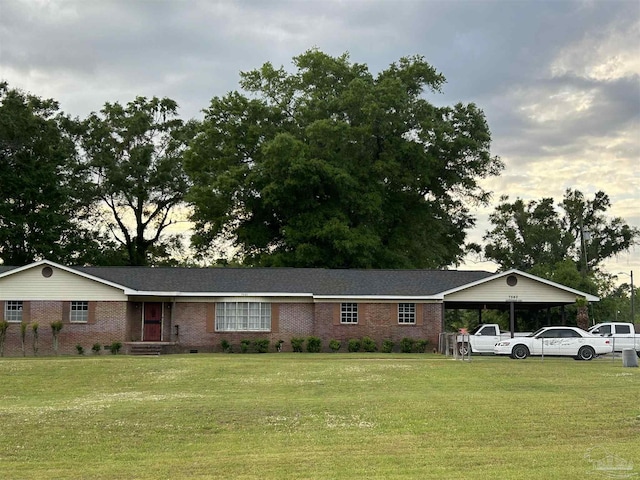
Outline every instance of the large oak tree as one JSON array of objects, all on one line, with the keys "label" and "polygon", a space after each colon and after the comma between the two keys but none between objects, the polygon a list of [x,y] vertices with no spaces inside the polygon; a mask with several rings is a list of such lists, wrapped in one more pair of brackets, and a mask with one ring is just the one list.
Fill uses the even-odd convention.
[{"label": "large oak tree", "polygon": [[477,181],[500,172],[503,166],[499,159],[490,155],[490,134],[483,112],[473,104],[438,107],[429,102],[424,95],[439,92],[445,78],[419,56],[403,58],[375,76],[363,64],[351,63],[347,54],[335,58],[314,49],[294,58],[294,72],[274,68],[270,63],[240,76],[244,93],[234,92],[212,99],[200,131],[186,155],[185,166],[194,184],[190,196],[196,228],[195,246],[204,251],[224,240],[231,241],[241,259],[249,265],[284,266],[387,268],[443,267],[459,261],[464,253],[466,232],[475,223],[470,206],[487,203],[489,195]]}]

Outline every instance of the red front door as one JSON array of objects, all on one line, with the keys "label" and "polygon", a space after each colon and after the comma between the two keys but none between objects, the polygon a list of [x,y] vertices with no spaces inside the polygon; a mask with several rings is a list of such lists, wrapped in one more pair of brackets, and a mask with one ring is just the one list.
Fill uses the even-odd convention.
[{"label": "red front door", "polygon": [[161,341],[161,332],[162,310],[162,303],[144,303],[144,326],[143,341]]}]

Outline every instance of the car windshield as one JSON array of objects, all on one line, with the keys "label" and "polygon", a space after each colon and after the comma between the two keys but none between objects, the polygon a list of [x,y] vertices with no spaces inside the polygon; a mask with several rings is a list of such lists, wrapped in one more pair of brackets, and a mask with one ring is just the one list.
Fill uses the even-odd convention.
[{"label": "car windshield", "polygon": [[468,333],[471,335],[475,335],[479,330],[485,326],[484,324],[481,324],[477,326]]},{"label": "car windshield", "polygon": [[545,330],[545,328],[541,328],[528,335],[528,337],[534,337],[541,333],[541,332]]}]

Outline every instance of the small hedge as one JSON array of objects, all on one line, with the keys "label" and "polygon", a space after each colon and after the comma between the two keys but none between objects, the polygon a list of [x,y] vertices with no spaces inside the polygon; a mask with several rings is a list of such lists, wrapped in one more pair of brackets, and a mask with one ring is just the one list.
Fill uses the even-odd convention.
[{"label": "small hedge", "polygon": [[363,351],[368,352],[376,352],[378,348],[374,340],[369,337],[364,337],[361,342],[361,344]]},{"label": "small hedge", "polygon": [[390,340],[384,340],[382,344],[382,346],[381,351],[384,353],[392,353],[394,345],[394,343]]},{"label": "small hedge", "polygon": [[329,346],[332,351],[332,352],[336,352],[339,350],[341,346],[341,342],[338,340],[333,339],[329,342]]},{"label": "small hedge", "polygon": [[228,340],[224,339],[222,340],[221,341],[221,347],[223,352],[226,353],[232,353],[232,346]]},{"label": "small hedge", "polygon": [[259,339],[253,341],[253,347],[256,353],[267,353],[269,348],[270,341],[267,339]]},{"label": "small hedge", "polygon": [[360,351],[361,345],[361,340],[359,339],[350,339],[348,343],[348,351],[351,352],[356,352]]},{"label": "small hedge", "polygon": [[291,343],[293,352],[302,352],[305,339],[306,338],[298,337],[292,337],[291,339]]},{"label": "small hedge", "polygon": [[307,346],[306,348],[308,353],[318,353],[322,350],[321,349],[322,342],[320,338],[312,336],[311,336],[307,338]]}]

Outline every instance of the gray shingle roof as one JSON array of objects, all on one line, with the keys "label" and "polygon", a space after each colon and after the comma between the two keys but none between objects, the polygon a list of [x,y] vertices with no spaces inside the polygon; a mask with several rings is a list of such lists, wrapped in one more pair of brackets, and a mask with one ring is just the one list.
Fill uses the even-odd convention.
[{"label": "gray shingle roof", "polygon": [[484,271],[440,270],[344,270],[298,268],[188,268],[110,267],[77,267],[76,270],[138,291],[162,292],[225,293],[310,293],[316,295],[341,295],[354,296],[359,295],[392,296],[429,296],[489,277],[492,273]]}]

